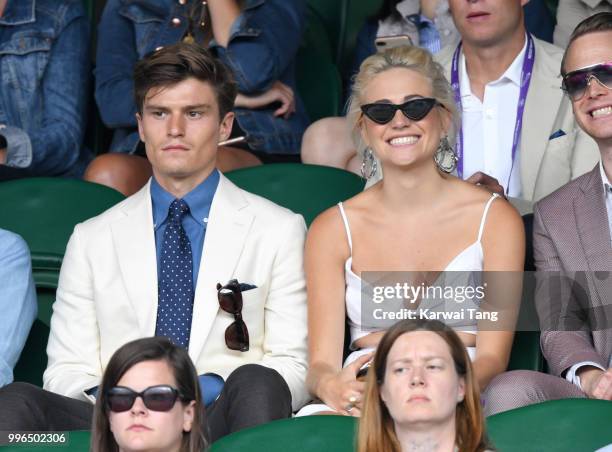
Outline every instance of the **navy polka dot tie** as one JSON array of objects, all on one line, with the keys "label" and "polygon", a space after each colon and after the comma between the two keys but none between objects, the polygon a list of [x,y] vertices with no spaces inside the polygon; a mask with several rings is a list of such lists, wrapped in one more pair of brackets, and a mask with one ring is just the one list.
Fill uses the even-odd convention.
[{"label": "navy polka dot tie", "polygon": [[166,336],[176,344],[188,348],[192,317],[194,295],[193,280],[193,260],[190,242],[182,225],[182,219],[189,211],[189,207],[183,199],[175,199],[170,206],[168,216],[168,223],[165,230],[161,256],[160,275],[158,275],[158,304],[156,330],[156,336]]}]

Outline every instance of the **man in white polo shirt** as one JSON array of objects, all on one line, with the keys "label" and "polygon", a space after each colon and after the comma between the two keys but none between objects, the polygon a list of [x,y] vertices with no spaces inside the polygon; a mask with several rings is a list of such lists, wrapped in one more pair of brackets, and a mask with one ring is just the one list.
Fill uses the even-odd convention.
[{"label": "man in white polo shirt", "polygon": [[460,176],[494,187],[498,183],[497,190],[516,200],[515,205],[524,211],[529,211],[531,203],[545,196],[570,180],[590,170],[598,159],[597,144],[577,127],[571,111],[570,103],[559,88],[560,84],[559,68],[563,50],[530,36],[525,30],[523,12],[524,0],[490,0],[484,1],[450,0],[451,13],[462,38],[461,43],[453,48],[445,48],[438,58],[447,70],[462,112],[462,125],[456,148],[459,159],[457,170]]}]

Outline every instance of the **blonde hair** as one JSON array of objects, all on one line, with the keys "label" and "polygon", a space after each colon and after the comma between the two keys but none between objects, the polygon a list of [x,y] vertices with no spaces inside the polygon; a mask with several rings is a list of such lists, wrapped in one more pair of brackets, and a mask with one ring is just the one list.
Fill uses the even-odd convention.
[{"label": "blonde hair", "polygon": [[454,330],[437,320],[405,320],[397,323],[387,331],[377,347],[373,363],[367,374],[364,404],[359,423],[357,452],[401,452],[401,447],[396,434],[394,422],[380,395],[380,388],[384,381],[388,354],[396,340],[404,334],[415,331],[428,331],[438,334],[448,345],[457,373],[465,382],[465,395],[463,400],[456,405],[456,444],[460,452],[483,452],[489,448],[479,394],[478,384],[466,348]]},{"label": "blonde hair", "polygon": [[434,61],[432,55],[427,50],[414,46],[403,46],[385,50],[370,56],[361,64],[359,72],[355,77],[348,103],[347,118],[351,128],[352,137],[360,156],[366,147],[362,140],[357,126],[361,117],[361,106],[365,103],[363,97],[368,85],[376,75],[393,68],[403,68],[412,70],[422,75],[430,81],[432,88],[432,95],[451,115],[451,126],[448,134],[449,140],[452,144],[459,125],[459,116],[453,92],[441,65]]}]

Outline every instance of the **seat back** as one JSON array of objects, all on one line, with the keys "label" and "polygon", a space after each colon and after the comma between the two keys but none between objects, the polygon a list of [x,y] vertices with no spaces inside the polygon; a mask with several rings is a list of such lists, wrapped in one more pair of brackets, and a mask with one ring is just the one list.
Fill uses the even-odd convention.
[{"label": "seat back", "polygon": [[22,236],[29,246],[32,257],[33,273],[46,270],[59,270],[68,240],[76,224],[97,215],[125,198],[122,194],[108,187],[79,180],[56,178],[30,178],[0,183],[0,197],[5,215],[0,216],[0,227],[17,233]]},{"label": "seat back", "polygon": [[592,399],[562,399],[532,405],[500,413],[487,418],[487,426],[489,435],[495,447],[501,451],[518,451],[522,452],[539,451],[563,452],[592,451],[612,443],[612,402]]},{"label": "seat back", "polygon": [[319,15],[310,6],[307,12],[307,23],[296,59],[296,69],[297,87],[311,121],[315,121],[321,118],[339,115],[342,90],[342,84],[340,74],[335,64],[329,38],[323,22]]},{"label": "seat back", "polygon": [[237,452],[241,451],[258,452],[355,452],[355,443],[356,421],[353,417],[337,416],[306,416],[295,418],[275,421],[256,427],[243,430],[220,439],[212,445],[211,452]]},{"label": "seat back", "polygon": [[[533,274],[526,274],[524,280],[522,300],[517,324],[519,328],[515,334],[508,370],[527,369],[527,370],[544,371],[544,359],[540,349],[540,332],[538,331],[537,314],[534,302],[534,296],[535,290]],[[533,226],[533,213],[522,216],[525,229],[526,242],[524,272],[533,272],[535,268],[533,254],[532,234]],[[521,330],[521,325],[525,326],[525,330]]]},{"label": "seat back", "polygon": [[271,164],[231,171],[225,175],[240,188],[261,196],[302,215],[309,226],[315,217],[328,208],[361,192],[364,186],[364,181],[353,173],[339,169],[315,165],[286,163],[288,164]]},{"label": "seat back", "polygon": [[348,76],[353,63],[358,34],[367,19],[376,14],[380,9],[384,0],[342,0],[342,8],[339,26],[339,37],[337,57],[337,63],[343,78]]}]

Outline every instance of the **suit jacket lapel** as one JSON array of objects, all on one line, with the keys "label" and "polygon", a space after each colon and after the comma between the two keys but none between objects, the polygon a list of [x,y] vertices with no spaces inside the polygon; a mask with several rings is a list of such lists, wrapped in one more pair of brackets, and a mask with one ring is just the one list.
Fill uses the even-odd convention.
[{"label": "suit jacket lapel", "polygon": [[127,202],[123,209],[125,217],[113,223],[111,227],[119,267],[129,300],[136,313],[142,336],[154,336],[158,300],[157,265],[152,208],[149,182]]},{"label": "suit jacket lapel", "polygon": [[[216,286],[217,283],[225,284],[232,278],[240,255],[244,246],[247,235],[254,218],[253,214],[246,209],[248,202],[241,190],[226,178],[222,174],[212,203],[206,232],[195,295],[189,350],[190,357],[196,362],[212,327],[219,308]],[[223,342],[223,337],[218,339]]]},{"label": "suit jacket lapel", "polygon": [[593,339],[595,348],[607,362],[612,354],[612,330],[610,326],[612,319],[607,318],[609,311],[607,305],[612,296],[612,279],[607,275],[612,267],[612,251],[611,247],[609,225],[603,190],[603,183],[597,165],[590,175],[580,187],[581,195],[574,199],[574,207],[580,240],[591,272],[604,272],[604,278],[600,279],[595,275],[590,279],[593,283],[598,296],[598,300],[592,300],[597,318],[597,331],[593,331]]},{"label": "suit jacket lapel", "polygon": [[561,82],[559,78],[554,75],[559,73],[558,67],[553,71],[551,66],[558,65],[555,60],[550,58],[548,54],[538,40],[534,38],[535,44],[535,60],[533,72],[527,97],[522,126],[520,146],[520,162],[522,193],[523,199],[533,199],[537,179],[542,158],[549,143],[549,136],[556,118],[551,112],[557,112],[563,96],[560,86]]},{"label": "suit jacket lapel", "polygon": [[[598,165],[580,186],[581,192],[574,200],[574,210],[580,240],[590,272],[604,271],[608,272],[612,266],[612,254],[608,218],[604,199],[603,186]],[[603,308],[611,297],[612,281],[607,277],[601,280],[595,274],[591,273],[588,278],[593,284],[597,293],[597,299],[592,299],[592,304],[596,311]],[[609,326],[610,319],[600,318],[606,314],[602,311],[597,317],[598,324],[601,323],[600,328],[606,321]]]},{"label": "suit jacket lapel", "polygon": [[597,165],[580,187],[582,194],[574,199],[574,210],[580,239],[590,271],[608,271],[612,266],[609,225],[603,190],[603,184]]}]

